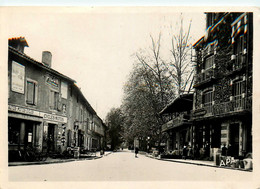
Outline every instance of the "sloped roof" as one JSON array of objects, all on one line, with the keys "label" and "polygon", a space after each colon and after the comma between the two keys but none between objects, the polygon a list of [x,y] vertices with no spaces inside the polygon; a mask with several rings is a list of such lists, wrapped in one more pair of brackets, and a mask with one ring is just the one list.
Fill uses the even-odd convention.
[{"label": "sloped roof", "polygon": [[185,94],[181,95],[176,98],[163,109],[159,114],[163,114],[176,112],[180,112],[187,111],[192,109],[193,101],[193,94],[189,93],[191,94]]}]

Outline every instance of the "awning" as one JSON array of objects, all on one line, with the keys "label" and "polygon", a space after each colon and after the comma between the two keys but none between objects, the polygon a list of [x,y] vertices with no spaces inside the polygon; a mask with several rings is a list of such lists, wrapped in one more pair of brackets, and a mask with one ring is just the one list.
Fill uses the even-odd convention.
[{"label": "awning", "polygon": [[193,99],[193,94],[183,94],[176,98],[162,110],[159,114],[163,114],[176,112],[180,112],[187,111],[192,109]]}]

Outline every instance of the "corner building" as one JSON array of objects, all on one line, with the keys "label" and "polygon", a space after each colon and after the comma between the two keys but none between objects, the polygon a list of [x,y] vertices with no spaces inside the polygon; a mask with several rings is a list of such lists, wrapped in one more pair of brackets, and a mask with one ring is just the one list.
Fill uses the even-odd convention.
[{"label": "corner building", "polygon": [[[86,149],[92,148],[91,143],[92,134],[89,130],[93,128],[93,117],[97,116],[95,111],[84,97],[80,90],[75,84],[74,80],[58,72],[51,68],[51,60],[52,56],[50,52],[43,51],[42,62],[38,62],[25,54],[24,49],[28,44],[25,38],[19,37],[9,39],[8,60],[8,139],[9,161],[14,161],[19,159],[19,155],[28,148],[32,148],[41,151],[47,150],[49,154],[56,154],[64,152],[70,147],[78,147]],[[104,123],[101,128],[106,129]]]},{"label": "corner building", "polygon": [[245,156],[248,152],[252,152],[252,70],[253,34],[253,13],[206,13],[206,34],[193,45],[196,52],[196,69],[194,89],[195,89],[193,104],[192,119],[194,127],[193,136],[193,144],[197,144],[202,150],[206,145],[210,145],[210,153],[206,155],[212,157],[215,152],[225,144],[229,149],[230,155],[234,157]]}]

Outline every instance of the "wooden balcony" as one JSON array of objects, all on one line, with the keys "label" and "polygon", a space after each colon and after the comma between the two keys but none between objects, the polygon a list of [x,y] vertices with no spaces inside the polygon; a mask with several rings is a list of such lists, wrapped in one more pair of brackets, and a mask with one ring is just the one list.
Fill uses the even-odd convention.
[{"label": "wooden balcony", "polygon": [[218,103],[220,104],[215,104],[211,107],[206,107],[197,109],[192,111],[192,117],[193,119],[210,117],[211,116],[223,116],[227,115],[227,116],[233,113],[240,113],[248,111],[251,112],[252,110],[252,96],[246,98],[242,98],[226,102]]},{"label": "wooden balcony", "polygon": [[190,114],[180,114],[180,115],[174,118],[166,123],[162,126],[162,130],[163,132],[170,129],[180,126],[184,124],[188,123],[188,122],[190,118]]}]

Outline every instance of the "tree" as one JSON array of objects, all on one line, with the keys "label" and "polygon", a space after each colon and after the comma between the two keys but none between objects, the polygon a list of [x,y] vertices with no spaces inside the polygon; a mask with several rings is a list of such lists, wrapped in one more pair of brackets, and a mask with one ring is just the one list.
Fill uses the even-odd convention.
[{"label": "tree", "polygon": [[177,94],[180,95],[185,92],[189,93],[191,89],[191,87],[193,83],[193,71],[191,62],[191,58],[192,46],[190,42],[191,37],[190,36],[191,20],[188,29],[185,33],[183,27],[183,19],[181,16],[181,22],[179,32],[171,37],[171,47],[170,51],[171,57],[169,63],[164,63],[168,71],[172,78],[172,82],[177,86]]},{"label": "tree", "polygon": [[140,137],[145,139],[149,136],[154,142],[160,144],[162,137],[162,130],[161,130],[163,123],[164,123],[160,114],[159,113],[165,105],[167,105],[174,96],[174,86],[173,86],[166,68],[160,54],[161,46],[161,35],[160,33],[157,41],[151,36],[152,45],[149,51],[139,50],[135,55],[136,64],[125,87],[125,98],[123,104],[126,121],[125,130],[127,130],[127,134],[126,138],[131,136],[132,141],[134,137]]},{"label": "tree", "polygon": [[105,122],[108,127],[108,132],[107,130],[108,136],[108,143],[112,144],[111,145],[111,149],[113,150],[120,146],[123,141],[123,129],[124,117],[120,108],[112,108],[106,117]]}]

